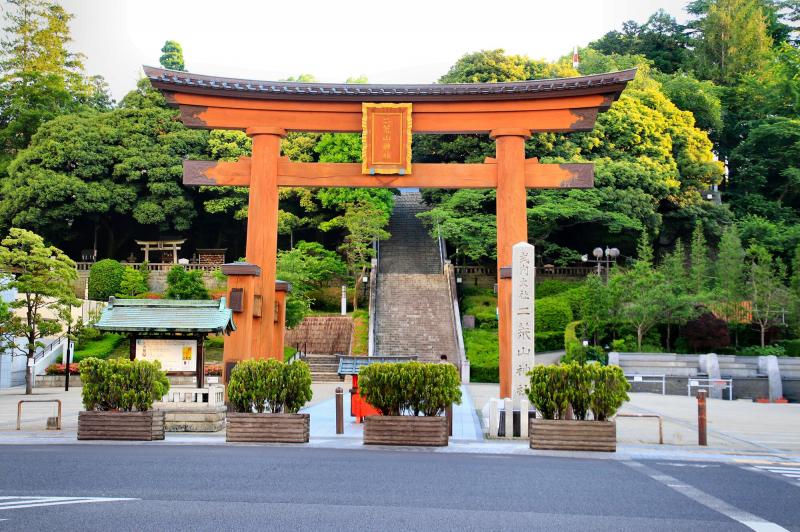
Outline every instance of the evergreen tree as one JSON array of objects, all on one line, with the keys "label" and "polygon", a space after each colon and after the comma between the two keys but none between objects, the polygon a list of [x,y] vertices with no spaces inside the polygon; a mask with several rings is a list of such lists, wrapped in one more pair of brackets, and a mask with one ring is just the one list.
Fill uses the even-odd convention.
[{"label": "evergreen tree", "polygon": [[701,300],[706,297],[710,284],[711,273],[709,255],[709,251],[702,224],[698,223],[695,227],[693,232],[690,253],[690,291]]},{"label": "evergreen tree", "polygon": [[761,246],[754,245],[748,250],[747,281],[745,287],[745,294],[751,305],[752,320],[760,329],[760,346],[765,347],[766,333],[771,327],[782,325],[791,299],[791,294],[784,284],[785,274],[785,267],[780,260],[775,260],[769,252]]},{"label": "evergreen tree", "polygon": [[711,79],[720,84],[729,85],[741,76],[758,71],[766,64],[772,41],[767,32],[767,23],[762,3],[758,0],[712,0],[708,6],[707,14],[698,24],[701,33],[696,48],[697,69],[707,79]]},{"label": "evergreen tree", "polygon": [[162,54],[160,57],[159,61],[163,68],[178,71],[186,71],[185,67],[182,48],[180,44],[176,41],[171,40],[167,40],[161,50]]},{"label": "evergreen tree", "polygon": [[0,176],[12,156],[27,145],[40,124],[58,115],[75,111],[84,106],[107,109],[111,103],[107,86],[100,76],[87,78],[84,73],[81,55],[69,52],[67,45],[71,40],[69,26],[72,16],[56,3],[48,0],[8,0],[5,12],[5,36],[0,42]]},{"label": "evergreen tree", "polygon": [[729,328],[733,328],[735,335],[735,344],[738,345],[738,329],[742,321],[745,273],[745,253],[736,226],[732,225],[726,228],[721,237],[715,268],[716,274],[714,296],[718,304],[720,317],[728,323]]}]

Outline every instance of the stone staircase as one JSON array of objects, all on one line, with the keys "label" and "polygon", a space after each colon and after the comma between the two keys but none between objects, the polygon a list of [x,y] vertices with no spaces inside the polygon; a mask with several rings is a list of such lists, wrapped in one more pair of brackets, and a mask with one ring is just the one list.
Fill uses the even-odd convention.
[{"label": "stone staircase", "polygon": [[438,362],[443,354],[451,363],[458,364],[458,349],[454,329],[452,303],[449,293],[447,278],[443,274],[437,241],[431,238],[426,229],[416,215],[426,209],[419,192],[404,192],[396,201],[389,225],[390,239],[381,243],[377,278],[376,329],[375,354],[380,356],[391,355],[417,355],[419,361]]},{"label": "stone staircase", "polygon": [[308,363],[312,378],[312,382],[340,382],[344,379],[337,374],[338,365],[338,356],[331,354],[306,354],[303,359]]}]

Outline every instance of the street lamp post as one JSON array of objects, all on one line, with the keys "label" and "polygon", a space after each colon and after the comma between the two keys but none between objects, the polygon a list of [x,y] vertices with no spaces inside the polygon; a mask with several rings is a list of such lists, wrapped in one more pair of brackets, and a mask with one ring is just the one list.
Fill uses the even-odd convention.
[{"label": "street lamp post", "polygon": [[605,280],[608,284],[610,266],[611,262],[616,262],[616,259],[619,257],[620,253],[619,249],[614,247],[610,249],[607,245],[605,249],[598,247],[593,249],[592,254],[595,258],[590,260],[588,254],[582,255],[581,260],[584,262],[593,262],[597,264],[597,272],[598,276],[601,275],[602,269],[602,264],[605,263]]}]

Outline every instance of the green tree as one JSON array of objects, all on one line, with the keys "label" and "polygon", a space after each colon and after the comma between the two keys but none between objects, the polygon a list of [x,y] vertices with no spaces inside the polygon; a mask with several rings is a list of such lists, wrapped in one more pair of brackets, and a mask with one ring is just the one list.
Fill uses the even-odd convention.
[{"label": "green tree", "polygon": [[701,33],[696,46],[697,69],[702,76],[723,85],[729,85],[740,76],[759,71],[766,64],[772,41],[767,32],[767,23],[762,3],[758,0],[713,0],[709,5],[707,13],[697,24]]},{"label": "green tree", "polygon": [[159,61],[163,68],[178,71],[186,71],[185,66],[182,48],[178,42],[173,40],[167,40],[161,50],[162,54],[159,59]]},{"label": "green tree", "polygon": [[122,279],[121,279],[119,291],[116,295],[121,298],[128,298],[137,296],[148,291],[147,283],[141,271],[128,266],[124,268]]},{"label": "green tree", "polygon": [[[800,120],[781,117],[773,117],[756,123],[747,136],[731,153],[731,161],[730,192],[735,202],[734,209],[741,215],[748,213],[762,216],[775,221],[782,220],[793,223],[800,222],[797,212],[800,207]],[[794,247],[784,250],[784,255],[788,256]]]},{"label": "green tree", "polygon": [[621,295],[619,313],[623,322],[634,329],[637,337],[637,349],[641,350],[643,340],[646,335],[664,316],[665,303],[669,297],[663,274],[654,268],[652,261],[652,248],[644,235],[639,244],[639,258],[629,270],[613,276],[610,281]]},{"label": "green tree", "polygon": [[707,299],[710,286],[711,276],[712,272],[709,257],[709,251],[702,224],[697,224],[694,229],[692,236],[690,255],[690,268],[689,272],[690,282],[689,289],[692,294],[700,301]]},{"label": "green tree", "polygon": [[[738,327],[744,298],[745,282],[745,253],[735,225],[726,228],[721,237],[717,259],[714,265],[716,270],[714,295],[721,312],[722,317],[734,331],[735,343],[738,347]],[[736,327],[731,327],[734,323]]]},{"label": "green tree", "polygon": [[292,289],[287,298],[287,308],[286,325],[291,328],[299,323],[308,312],[313,301],[309,294],[313,290],[323,287],[332,279],[347,276],[347,266],[335,252],[325,249],[320,243],[300,241],[295,247],[287,251],[279,251],[277,259],[277,277],[291,283]]},{"label": "green tree", "polygon": [[766,331],[772,327],[783,324],[785,314],[789,306],[791,295],[784,283],[786,273],[784,264],[779,260],[775,260],[766,249],[760,246],[751,246],[748,250],[747,277],[745,289],[745,295],[750,302],[753,321],[760,329],[760,346],[765,347]]},{"label": "green tree", "polygon": [[71,40],[69,25],[72,16],[55,2],[44,0],[9,0],[4,15],[5,22],[4,37],[0,42],[0,152],[0,175],[10,157],[27,145],[40,124],[58,115],[74,111],[85,106],[107,109],[111,104],[107,86],[100,76],[86,77],[83,70],[82,55],[69,52],[68,45]]},{"label": "green tree", "polygon": [[183,266],[174,266],[169,272],[167,276],[167,290],[165,296],[167,299],[190,300],[205,300],[210,298],[209,294],[204,282],[202,272],[198,270],[187,271]]},{"label": "green tree", "polygon": [[[174,111],[152,105],[144,108],[121,108],[105,113],[85,113],[61,116],[42,126],[28,148],[19,153],[9,168],[9,178],[0,184],[0,227],[19,226],[37,231],[58,244],[103,230],[106,256],[114,257],[141,226],[163,231],[184,231],[190,228],[197,214],[195,203],[197,191],[182,185],[182,160],[205,151],[207,135],[204,131],[190,130],[174,119]],[[84,247],[94,247],[90,240]]]},{"label": "green tree", "polygon": [[60,250],[52,246],[47,246],[39,235],[19,228],[12,228],[9,233],[0,243],[0,271],[10,272],[13,279],[6,283],[7,288],[16,289],[19,297],[10,304],[11,309],[18,311],[9,321],[6,329],[8,336],[24,338],[27,342],[20,347],[14,346],[13,351],[27,357],[26,372],[26,394],[31,394],[33,385],[33,361],[37,348],[45,346],[41,340],[55,335],[61,331],[61,325],[58,320],[59,308],[75,302],[73,282],[77,277],[76,264]]},{"label": "green tree", "polygon": [[590,47],[606,55],[642,55],[652,62],[655,67],[662,72],[673,73],[679,70],[686,63],[689,40],[683,25],[677,23],[673,17],[661,9],[656,12],[641,26],[633,21],[623,22],[622,31],[612,30],[596,41],[590,43]]},{"label": "green tree", "polygon": [[[356,288],[359,282],[375,253],[373,246],[374,242],[387,239],[391,235],[384,229],[388,223],[389,216],[386,211],[367,201],[362,201],[347,206],[345,213],[320,225],[320,230],[327,231],[336,228],[343,228],[346,232],[343,242],[339,248],[340,252],[345,256],[348,268],[355,279]],[[353,303],[353,309],[357,310],[357,294],[358,290],[354,290]]]},{"label": "green tree", "polygon": [[666,347],[669,352],[671,348],[671,334],[673,325],[681,326],[698,315],[698,300],[695,294],[691,293],[691,287],[694,283],[687,271],[685,250],[681,240],[677,240],[674,249],[664,257],[659,268],[664,281],[664,293],[662,322],[666,325]]}]

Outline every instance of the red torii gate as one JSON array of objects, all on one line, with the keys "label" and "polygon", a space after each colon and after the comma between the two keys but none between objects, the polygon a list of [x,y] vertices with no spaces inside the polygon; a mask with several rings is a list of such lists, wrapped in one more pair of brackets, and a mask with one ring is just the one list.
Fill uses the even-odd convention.
[{"label": "red torii gate", "polygon": [[[182,122],[189,127],[244,130],[253,140],[252,157],[233,162],[185,161],[184,184],[250,186],[246,251],[247,265],[234,267],[228,285],[242,290],[242,311],[236,317],[237,331],[225,340],[224,365],[247,358],[283,358],[282,336],[273,332],[275,319],[281,320],[275,307],[275,277],[277,241],[278,187],[357,187],[496,188],[500,397],[511,397],[511,279],[499,273],[511,264],[512,245],[527,240],[527,188],[592,188],[593,164],[540,164],[537,159],[525,159],[524,142],[532,133],[590,131],[599,112],[608,109],[635,74],[635,69],[574,78],[501,83],[397,85],[299,83],[233,79],[143,67],[148,78],[180,112]],[[496,158],[487,158],[483,164],[400,164],[399,154],[410,156],[410,137],[409,133],[487,133],[496,143]],[[289,131],[334,132],[362,132],[365,139],[365,164],[359,163],[299,163],[280,156],[280,139]],[[399,115],[404,107],[408,115],[382,123],[391,131],[382,134],[367,125],[367,118],[378,103]],[[366,142],[383,143],[383,152],[366,151]]]}]

